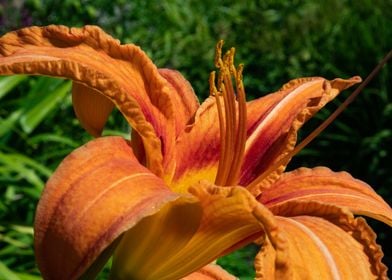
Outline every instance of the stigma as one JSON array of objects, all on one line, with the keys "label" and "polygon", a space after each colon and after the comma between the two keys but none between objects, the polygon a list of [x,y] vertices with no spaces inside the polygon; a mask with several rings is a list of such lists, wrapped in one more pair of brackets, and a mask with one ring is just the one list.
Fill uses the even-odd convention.
[{"label": "stigma", "polygon": [[242,79],[243,65],[240,64],[237,68],[234,65],[235,48],[230,48],[222,58],[222,50],[223,42],[221,39],[216,46],[215,65],[219,70],[217,80],[215,71],[210,74],[210,95],[215,97],[219,120],[220,136],[220,150],[219,163],[215,183],[216,185],[225,186],[237,185],[239,180],[239,175],[243,160],[246,140],[246,127],[247,117],[245,92]]}]

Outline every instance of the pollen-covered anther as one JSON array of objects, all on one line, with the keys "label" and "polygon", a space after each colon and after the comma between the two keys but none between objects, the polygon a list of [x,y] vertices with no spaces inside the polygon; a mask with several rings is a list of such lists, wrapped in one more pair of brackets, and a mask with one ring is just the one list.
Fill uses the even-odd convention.
[{"label": "pollen-covered anther", "polygon": [[212,72],[210,76],[210,95],[215,97],[217,106],[219,120],[221,144],[218,170],[215,182],[218,185],[237,185],[240,169],[242,164],[246,138],[246,104],[245,93],[242,81],[242,73],[243,67],[241,64],[237,69],[234,65],[235,48],[231,48],[222,58],[222,51],[223,41],[219,41],[216,48],[215,65],[219,70],[217,82],[215,72]]}]

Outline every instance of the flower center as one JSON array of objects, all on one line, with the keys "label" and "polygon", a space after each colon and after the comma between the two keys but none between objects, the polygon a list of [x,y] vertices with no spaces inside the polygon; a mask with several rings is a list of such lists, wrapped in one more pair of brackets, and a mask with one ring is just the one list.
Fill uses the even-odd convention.
[{"label": "flower center", "polygon": [[231,48],[222,58],[222,51],[223,41],[219,41],[216,47],[215,64],[219,70],[217,82],[215,72],[212,72],[210,76],[210,95],[215,97],[218,112],[221,144],[220,147],[220,155],[217,175],[215,181],[215,185],[237,185],[239,176],[244,154],[246,138],[246,118],[247,118],[245,93],[242,78],[243,65],[239,65],[237,69],[234,65],[235,48]]}]

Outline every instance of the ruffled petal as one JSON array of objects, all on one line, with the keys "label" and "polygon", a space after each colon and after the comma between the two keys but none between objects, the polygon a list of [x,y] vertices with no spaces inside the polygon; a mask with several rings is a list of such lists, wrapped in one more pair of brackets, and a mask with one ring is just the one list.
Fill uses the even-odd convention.
[{"label": "ruffled petal", "polygon": [[214,264],[211,264],[204,267],[198,271],[191,274],[183,278],[182,280],[232,280],[239,279],[232,275],[227,272],[218,265]]},{"label": "ruffled petal", "polygon": [[361,215],[365,215],[381,221],[392,226],[392,209],[370,186],[363,182],[354,178],[349,174],[345,172],[334,172],[327,168],[323,167],[319,167],[313,169],[301,168],[291,172],[285,173],[274,183],[272,187],[262,192],[258,199],[262,203],[268,207],[273,207],[294,200],[299,201],[316,201],[341,207],[348,207],[354,214]]},{"label": "ruffled petal", "polygon": [[194,122],[187,127],[178,137],[176,143],[176,169],[171,181],[170,186],[175,192],[186,192],[188,188],[201,180],[207,180],[214,183],[217,172],[219,159],[220,140],[219,121],[217,111],[215,98],[211,97],[204,101],[195,114]]},{"label": "ruffled petal", "polygon": [[[248,103],[247,140],[245,150],[244,162],[241,171],[240,185],[246,186],[268,169],[284,157],[287,153],[293,149],[297,139],[297,132],[300,127],[328,102],[334,98],[340,91],[348,87],[361,81],[359,77],[354,77],[348,80],[336,79],[332,81],[328,81],[322,78],[303,78],[294,80],[287,84],[279,91],[275,93]],[[252,185],[251,192],[257,195],[261,187],[265,188],[278,178],[283,171],[287,163],[290,159],[288,158],[285,162],[276,167],[260,184]]]},{"label": "ruffled petal", "polygon": [[[100,271],[93,266],[104,264],[110,254],[105,249],[114,250],[110,246],[122,233],[135,226],[143,219],[171,206],[181,205],[181,209],[186,213],[190,209],[200,209],[196,199],[189,197],[181,197],[168,189],[162,180],[140,164],[133,155],[129,142],[119,137],[98,138],[79,148],[69,155],[60,165],[48,182],[38,205],[35,223],[35,244],[36,256],[39,267],[45,279],[76,279],[86,272],[91,265],[94,271]],[[91,276],[90,268],[87,275]],[[196,221],[196,229],[199,221]]]},{"label": "ruffled petal", "polygon": [[[139,134],[143,140],[147,158],[147,165],[155,174],[162,175],[164,166],[172,162],[174,155],[175,113],[171,98],[170,85],[159,73],[157,68],[140,48],[132,44],[122,45],[99,28],[94,26],[87,26],[83,28],[70,28],[54,25],[45,27],[30,27],[6,34],[0,40],[0,75],[23,74],[45,75],[68,78],[94,90],[103,95],[116,105],[131,125]],[[82,122],[85,126],[95,127],[94,119],[83,117]]]},{"label": "ruffled petal", "polygon": [[[346,209],[315,202],[306,202],[292,201],[272,208],[273,212],[282,216],[277,218],[279,227],[284,233],[289,244],[288,249],[288,264],[291,269],[290,277],[286,279],[387,279],[385,266],[381,261],[383,254],[380,246],[375,243],[376,235],[366,223],[363,218],[356,218]],[[272,262],[265,257],[270,257],[273,249],[266,243],[268,254],[262,251],[256,258],[256,274],[258,279],[279,279],[276,275],[278,268],[273,271],[265,265]]]},{"label": "ruffled petal", "polygon": [[[276,252],[273,246],[269,240],[267,237],[262,243],[262,244],[261,248],[254,261],[254,265],[256,272],[256,279],[267,279],[265,280],[279,279],[275,276],[277,275],[276,271],[277,269],[279,273],[279,268],[277,268],[275,262],[276,256]],[[285,277],[287,278],[285,279],[291,279],[289,278]]]}]

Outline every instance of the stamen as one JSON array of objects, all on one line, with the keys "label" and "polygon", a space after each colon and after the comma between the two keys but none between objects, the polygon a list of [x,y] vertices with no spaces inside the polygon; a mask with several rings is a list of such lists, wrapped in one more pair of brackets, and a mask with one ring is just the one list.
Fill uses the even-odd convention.
[{"label": "stamen", "polygon": [[257,185],[261,183],[265,179],[281,165],[291,158],[297,154],[304,148],[314,139],[343,112],[347,107],[358,95],[378,73],[388,60],[392,58],[392,49],[372,71],[366,78],[363,83],[361,83],[355,91],[351,93],[341,105],[322,123],[311,133],[304,139],[290,152],[270,167],[258,177],[250,184],[246,187],[252,192],[256,190]]},{"label": "stamen", "polygon": [[221,178],[222,182],[226,182],[229,174],[230,169],[230,165],[233,159],[234,142],[233,144],[235,125],[235,120],[232,119],[235,118],[235,112],[231,105],[231,97],[228,93],[225,87],[221,89],[222,91],[224,103],[226,128],[225,135],[225,144],[224,151],[226,152],[221,155],[224,157],[219,160],[223,162],[221,174]]},{"label": "stamen", "polygon": [[232,174],[231,179],[226,184],[231,185],[237,184],[244,155],[246,139],[246,122],[247,118],[246,103],[246,97],[242,79],[243,64],[240,64],[237,72],[235,73],[236,79],[237,98],[238,104],[238,127],[234,155],[235,153],[235,157],[232,162],[237,163],[231,166],[230,174]]},{"label": "stamen", "polygon": [[[237,184],[240,170],[242,164],[245,147],[246,137],[246,105],[245,94],[242,79],[242,73],[243,65],[239,66],[238,71],[234,65],[234,59],[235,49],[233,48],[228,51],[222,59],[222,51],[223,41],[219,41],[216,48],[215,65],[220,71],[218,75],[218,90],[215,84],[215,72],[211,73],[210,78],[210,95],[215,96],[218,109],[218,113],[220,129],[221,145],[220,157],[219,161],[218,170],[215,182],[218,185],[233,185]],[[234,90],[233,79],[236,87],[236,91]],[[224,113],[221,107],[223,104]]]},{"label": "stamen", "polygon": [[221,183],[222,181],[222,171],[224,168],[224,163],[223,159],[225,155],[226,139],[226,135],[224,118],[222,110],[220,93],[218,91],[215,85],[215,72],[210,73],[210,81],[209,79],[210,89],[210,95],[215,97],[217,105],[218,114],[220,131],[220,140],[221,144],[220,157],[216,179],[216,183],[217,185]]}]

